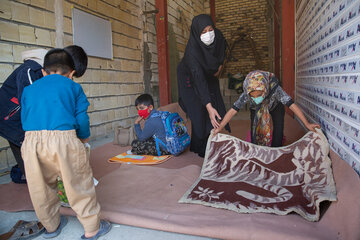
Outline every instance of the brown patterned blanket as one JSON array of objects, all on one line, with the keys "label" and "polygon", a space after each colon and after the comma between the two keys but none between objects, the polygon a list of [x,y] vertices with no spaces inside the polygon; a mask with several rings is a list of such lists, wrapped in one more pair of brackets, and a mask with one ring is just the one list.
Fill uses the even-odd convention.
[{"label": "brown patterned blanket", "polygon": [[198,179],[179,201],[181,203],[195,203],[213,207],[226,209],[241,213],[251,213],[260,212],[284,215],[292,212],[296,212],[309,221],[318,221],[320,214],[319,204],[323,201],[336,201],[336,190],[331,165],[331,161],[328,156],[329,152],[329,146],[326,138],[319,129],[317,133],[309,132],[299,140],[291,145],[278,148],[272,148],[255,145],[225,134],[218,134],[213,137],[209,137],[206,154],[200,176]]}]

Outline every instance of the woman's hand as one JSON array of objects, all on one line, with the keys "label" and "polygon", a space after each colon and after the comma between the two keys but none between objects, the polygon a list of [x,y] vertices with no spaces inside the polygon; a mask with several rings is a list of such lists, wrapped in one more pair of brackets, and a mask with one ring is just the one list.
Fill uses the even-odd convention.
[{"label": "woman's hand", "polygon": [[208,112],[211,123],[214,128],[218,128],[220,124],[219,123],[217,120],[217,119],[221,120],[221,118],[216,109],[212,107],[211,103],[208,103],[206,106],[206,108]]},{"label": "woman's hand", "polygon": [[320,126],[319,124],[309,123],[308,121],[299,107],[294,103],[289,107],[302,122],[308,130],[315,132],[316,132],[315,128],[320,128]]},{"label": "woman's hand", "polygon": [[219,125],[219,127],[212,130],[212,135],[214,136],[218,133],[222,131],[226,125],[227,124],[228,124],[233,117],[237,114],[237,110],[236,110],[232,108],[225,114],[225,115],[223,119]]},{"label": "woman's hand", "polygon": [[211,132],[213,136],[214,136],[219,133],[222,129],[222,127],[218,127],[218,128],[213,129]]},{"label": "woman's hand", "polygon": [[216,77],[218,77],[222,69],[223,65],[220,65],[217,72],[213,75]]},{"label": "woman's hand", "polygon": [[309,123],[306,125],[305,125],[307,129],[311,131],[316,132],[316,128],[319,128],[320,130],[320,125],[319,124]]}]

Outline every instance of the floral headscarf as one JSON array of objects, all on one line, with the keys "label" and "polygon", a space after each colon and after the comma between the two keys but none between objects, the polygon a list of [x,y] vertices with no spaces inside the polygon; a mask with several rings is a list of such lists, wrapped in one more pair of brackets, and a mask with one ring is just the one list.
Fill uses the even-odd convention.
[{"label": "floral headscarf", "polygon": [[[263,91],[265,99],[259,104],[256,107],[255,117],[253,122],[252,133],[251,132],[252,138],[252,142],[261,145],[266,146],[270,146],[271,138],[271,117],[269,111],[269,97],[268,99],[270,89],[274,86],[271,80],[274,75],[273,73],[257,70],[256,71],[250,72],[245,79],[244,84],[244,90],[250,97],[250,93],[256,90]],[[276,81],[275,84],[279,84]]]}]

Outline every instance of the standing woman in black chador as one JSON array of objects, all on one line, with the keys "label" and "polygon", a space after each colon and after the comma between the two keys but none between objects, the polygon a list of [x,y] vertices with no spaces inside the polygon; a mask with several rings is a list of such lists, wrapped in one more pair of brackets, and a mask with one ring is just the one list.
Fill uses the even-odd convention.
[{"label": "standing woman in black chador", "polygon": [[[190,36],[185,51],[184,56],[177,68],[177,73],[179,97],[179,104],[189,117],[192,124],[191,142],[190,151],[197,153],[199,156],[204,157],[208,138],[212,128],[217,128],[219,125],[218,121],[222,119],[226,112],[225,106],[220,91],[218,76],[221,69],[225,57],[226,41],[223,35],[219,30],[215,28],[214,24],[210,16],[205,14],[201,14],[193,18],[190,32]],[[230,133],[230,128],[227,124],[226,128]]]}]

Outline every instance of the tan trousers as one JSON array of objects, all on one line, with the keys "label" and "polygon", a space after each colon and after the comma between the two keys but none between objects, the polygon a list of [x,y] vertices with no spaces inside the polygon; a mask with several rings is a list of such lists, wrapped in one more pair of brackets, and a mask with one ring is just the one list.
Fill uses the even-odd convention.
[{"label": "tan trousers", "polygon": [[28,186],[32,202],[37,216],[48,232],[52,232],[56,230],[60,222],[60,203],[57,194],[57,177],[60,176],[63,181],[66,194],[70,205],[77,215],[77,217],[84,228],[85,232],[92,232],[99,229],[100,213],[100,206],[97,201],[93,178],[92,170],[89,163],[89,158],[86,153],[85,147],[77,137],[75,130],[65,131],[51,131],[43,130],[41,131],[27,131],[21,149],[24,162]]}]

